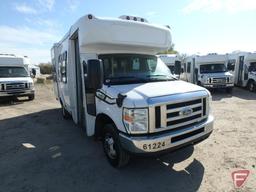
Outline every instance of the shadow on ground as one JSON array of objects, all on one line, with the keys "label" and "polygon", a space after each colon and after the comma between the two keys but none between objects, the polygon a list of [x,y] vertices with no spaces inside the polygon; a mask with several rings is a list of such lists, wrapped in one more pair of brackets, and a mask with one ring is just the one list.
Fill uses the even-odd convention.
[{"label": "shadow on ground", "polygon": [[211,90],[212,98],[213,101],[217,101],[221,100],[225,98],[230,98],[235,97],[246,100],[256,100],[256,93],[251,92],[243,88],[234,87],[232,93],[226,93],[225,89],[221,89]]},{"label": "shadow on ground", "polygon": [[26,97],[2,97],[4,98],[0,98],[0,107],[7,106],[16,105],[23,104],[23,103],[28,101],[30,100]]},{"label": "shadow on ground", "polygon": [[179,170],[174,169],[174,165],[187,159],[193,154],[194,148],[191,146],[164,156],[157,158],[134,158],[127,167],[119,170],[111,167],[106,160],[102,150],[101,143],[95,141],[91,138],[81,137],[81,131],[74,124],[71,120],[67,121],[62,119],[59,108],[3,120],[0,121],[0,176],[1,180],[0,191],[89,191],[107,191],[111,192],[120,191],[178,191],[197,191],[202,181],[204,173],[204,167],[200,161],[191,159],[190,163]]}]

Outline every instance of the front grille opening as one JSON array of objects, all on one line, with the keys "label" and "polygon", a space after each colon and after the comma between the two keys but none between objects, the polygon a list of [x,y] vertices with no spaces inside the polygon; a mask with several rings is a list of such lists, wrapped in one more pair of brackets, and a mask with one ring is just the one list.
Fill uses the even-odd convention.
[{"label": "front grille opening", "polygon": [[156,106],[158,107],[155,107],[155,126],[156,128],[160,128],[161,126],[161,111],[160,106]]},{"label": "front grille opening", "polygon": [[196,104],[201,103],[201,99],[196,99],[198,100],[195,100],[184,102],[172,104],[167,105],[167,110],[176,108],[183,107]]},{"label": "front grille opening", "polygon": [[185,118],[172,121],[167,122],[167,126],[169,126],[177,124],[182,123],[196,119],[201,117],[201,114],[199,114]]},{"label": "front grille opening", "polygon": [[206,98],[203,98],[203,116],[207,115],[206,114]]},{"label": "front grille opening", "polygon": [[171,139],[171,143],[177,142],[188,138],[194,136],[203,132],[204,132],[204,127],[199,129],[185,134],[174,137]]}]

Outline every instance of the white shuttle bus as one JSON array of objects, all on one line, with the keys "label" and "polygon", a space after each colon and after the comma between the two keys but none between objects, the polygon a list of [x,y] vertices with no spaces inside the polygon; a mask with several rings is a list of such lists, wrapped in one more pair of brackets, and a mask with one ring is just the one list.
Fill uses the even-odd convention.
[{"label": "white shuttle bus", "polygon": [[158,57],[167,65],[170,70],[172,74],[178,75],[180,75],[175,73],[177,73],[176,71],[177,69],[176,69],[178,65],[178,69],[179,67],[180,65],[181,67],[181,60],[177,54],[159,54]]},{"label": "white shuttle bus", "polygon": [[243,87],[247,87],[251,92],[256,91],[256,53],[242,52],[238,53],[228,54],[228,65],[227,67],[230,73],[232,73],[234,76],[234,81],[235,85]]},{"label": "white shuttle bus", "polygon": [[197,84],[206,88],[219,88],[226,89],[227,92],[231,93],[234,86],[234,80],[233,76],[229,71],[228,73],[226,64],[227,60],[227,55],[209,54],[208,55],[202,56],[196,56],[198,55],[191,56],[187,58],[185,63],[184,64],[184,73],[181,75],[182,79],[192,83]]},{"label": "white shuttle bus", "polygon": [[13,54],[0,54],[0,99],[4,97],[13,97],[26,96],[30,99],[28,100],[33,100],[35,95],[34,86],[33,81],[29,75],[28,70],[28,66],[29,62],[27,58],[22,56],[17,56]]},{"label": "white shuttle bus", "polygon": [[90,14],[79,19],[70,29],[63,39],[52,47],[52,61],[55,67],[54,71],[55,91],[57,98],[60,102],[64,118],[71,116],[74,122],[80,126],[88,136],[94,136],[102,141],[103,149],[110,164],[115,167],[121,167],[128,163],[131,154],[149,154],[162,153],[191,144],[197,143],[205,139],[213,132],[213,116],[209,114],[211,95],[206,89],[174,78],[166,65],[155,54],[166,49],[171,45],[171,33],[168,27],[149,24],[146,19],[129,16],[122,16],[118,18],[98,18]]}]

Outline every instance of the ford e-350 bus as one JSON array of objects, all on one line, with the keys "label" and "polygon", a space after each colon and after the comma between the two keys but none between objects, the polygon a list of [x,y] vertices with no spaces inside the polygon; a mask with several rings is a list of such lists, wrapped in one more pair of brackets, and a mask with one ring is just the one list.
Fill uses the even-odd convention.
[{"label": "ford e-350 bus", "polygon": [[206,139],[213,131],[213,117],[209,112],[211,96],[207,89],[174,78],[167,66],[155,54],[168,49],[171,44],[171,33],[169,27],[156,25],[148,23],[146,19],[132,16],[122,16],[116,19],[104,18],[98,18],[92,15],[86,15],[78,20],[59,43],[54,44],[52,51],[52,61],[54,65],[54,88],[56,96],[61,105],[64,118],[71,116],[74,122],[80,126],[88,136],[94,136],[102,140],[104,151],[109,162],[115,167],[121,167],[127,163],[131,154],[154,154],[160,152],[166,152],[187,145],[196,143]]}]

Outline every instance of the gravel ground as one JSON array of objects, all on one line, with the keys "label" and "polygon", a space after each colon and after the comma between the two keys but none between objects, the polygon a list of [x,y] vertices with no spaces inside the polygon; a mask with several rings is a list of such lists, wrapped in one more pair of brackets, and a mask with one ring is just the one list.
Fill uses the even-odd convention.
[{"label": "gravel ground", "polygon": [[[214,132],[209,139],[195,146],[191,146],[158,158],[134,158],[127,167],[119,170],[112,168],[105,159],[100,142],[96,142],[91,138],[86,138],[71,120],[65,120],[61,117],[60,106],[54,97],[51,84],[46,85],[36,85],[36,99],[32,101],[1,101],[0,106],[0,192],[59,191],[105,191],[113,192],[126,191],[160,191],[252,191],[256,191],[256,146],[256,94],[236,87],[232,95],[217,91],[213,93],[212,111],[216,119],[215,123]],[[231,177],[231,172],[240,169],[249,169],[251,173],[245,185],[239,190],[235,189]]]}]

